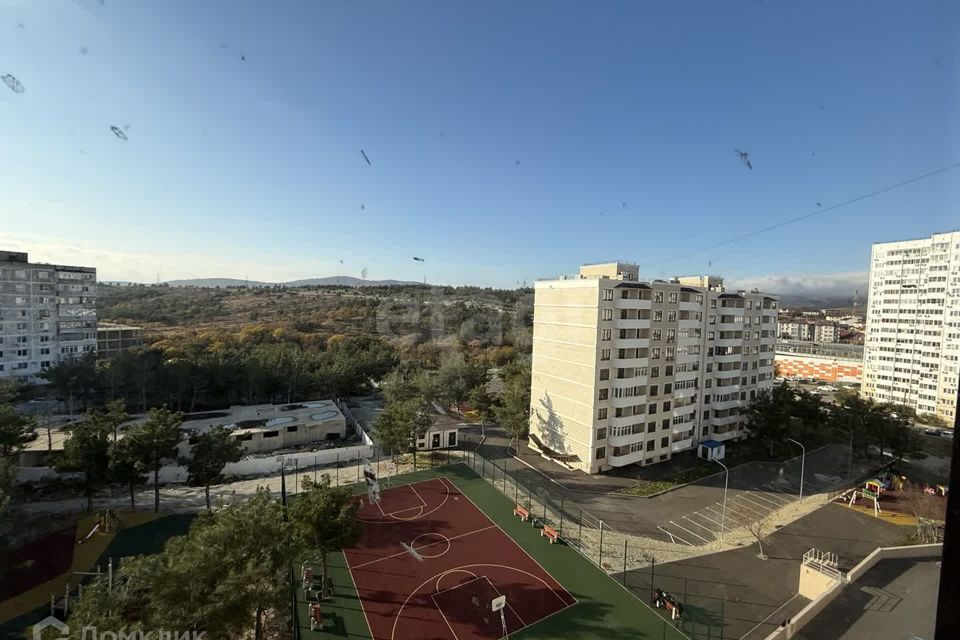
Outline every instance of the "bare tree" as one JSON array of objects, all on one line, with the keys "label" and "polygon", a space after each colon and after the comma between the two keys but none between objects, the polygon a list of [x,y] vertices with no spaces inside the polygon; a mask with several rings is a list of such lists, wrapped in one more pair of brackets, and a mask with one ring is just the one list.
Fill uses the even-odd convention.
[{"label": "bare tree", "polygon": [[769,534],[769,527],[766,518],[761,518],[749,523],[745,527],[758,543],[759,549],[759,557],[763,560],[767,559],[763,549],[763,541]]},{"label": "bare tree", "polygon": [[939,506],[938,501],[942,499],[925,491],[922,485],[911,482],[906,482],[899,496],[899,501],[907,511],[915,517],[917,529],[917,540],[922,543],[931,542],[936,542],[937,528],[931,525],[933,520],[939,517]]}]

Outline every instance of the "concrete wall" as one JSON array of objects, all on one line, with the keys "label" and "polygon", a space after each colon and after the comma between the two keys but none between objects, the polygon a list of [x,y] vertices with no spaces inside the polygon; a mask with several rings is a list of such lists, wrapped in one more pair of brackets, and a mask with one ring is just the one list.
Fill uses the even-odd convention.
[{"label": "concrete wall", "polygon": [[801,565],[800,571],[798,591],[800,595],[812,600],[818,598],[836,585],[840,584],[838,581],[813,567],[806,565]]}]

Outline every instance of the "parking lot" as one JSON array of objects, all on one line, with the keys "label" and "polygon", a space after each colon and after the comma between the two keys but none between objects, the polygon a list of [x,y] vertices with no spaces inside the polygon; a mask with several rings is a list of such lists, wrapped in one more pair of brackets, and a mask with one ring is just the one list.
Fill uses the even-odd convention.
[{"label": "parking lot", "polygon": [[[732,470],[725,503],[722,492],[713,492],[719,499],[689,512],[659,523],[656,527],[673,542],[693,546],[698,546],[721,539],[724,533],[732,529],[760,521],[776,511],[800,499],[800,458],[778,464],[755,463]],[[839,489],[847,483],[847,475],[835,473],[838,452],[830,448],[814,452],[807,458],[804,470],[803,487],[804,496]],[[714,484],[724,480],[722,476],[712,478]],[[817,469],[835,472],[826,473]]]}]

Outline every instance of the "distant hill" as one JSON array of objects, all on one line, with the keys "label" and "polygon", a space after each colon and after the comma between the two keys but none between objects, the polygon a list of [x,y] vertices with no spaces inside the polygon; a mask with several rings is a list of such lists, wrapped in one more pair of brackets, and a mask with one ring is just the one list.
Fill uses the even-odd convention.
[{"label": "distant hill", "polygon": [[385,286],[401,286],[422,284],[417,282],[388,279],[384,280],[366,280],[350,276],[311,278],[277,283],[229,278],[203,278],[172,280],[164,283],[172,287],[200,287],[207,288],[222,287],[271,287],[278,286],[293,287],[316,286],[340,286],[359,287],[372,286],[376,287]]}]

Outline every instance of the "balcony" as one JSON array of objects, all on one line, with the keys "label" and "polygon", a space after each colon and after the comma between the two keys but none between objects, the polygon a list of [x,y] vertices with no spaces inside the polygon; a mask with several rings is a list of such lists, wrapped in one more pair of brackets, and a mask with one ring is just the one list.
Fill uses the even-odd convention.
[{"label": "balcony", "polygon": [[675,453],[681,451],[691,448],[693,445],[693,437],[687,439],[672,443],[671,447],[671,451]]},{"label": "balcony", "polygon": [[648,348],[650,343],[649,338],[626,338],[622,339],[614,337],[614,343],[617,348],[622,348],[626,349],[633,348]]},{"label": "balcony", "polygon": [[644,309],[649,310],[652,306],[652,300],[648,299],[633,299],[615,298],[615,307],[618,309]]},{"label": "balcony", "polygon": [[609,427],[627,427],[637,423],[644,422],[645,417],[643,413],[638,415],[635,415],[623,417],[608,417],[607,423]]},{"label": "balcony", "polygon": [[673,398],[682,398],[689,397],[698,393],[699,388],[695,386],[694,387],[679,389],[675,389],[673,393]]},{"label": "balcony", "polygon": [[640,395],[642,396],[622,397],[618,398],[611,396],[608,401],[599,401],[602,402],[608,402],[610,408],[621,408],[634,406],[638,404],[645,405],[646,403],[646,396]]},{"label": "balcony", "polygon": [[618,318],[614,320],[614,327],[618,329],[647,329],[651,326],[651,321],[649,318],[623,319]]},{"label": "balcony", "polygon": [[743,353],[727,353],[725,354],[716,354],[712,357],[714,361],[723,363],[724,362],[738,362],[742,359]]},{"label": "balcony", "polygon": [[679,303],[679,309],[682,311],[689,311],[693,312],[702,311],[704,307],[703,303],[698,303],[694,301],[682,301],[682,299]]},{"label": "balcony", "polygon": [[606,442],[607,446],[611,447],[622,446],[628,446],[634,443],[642,441],[645,435],[642,431],[635,434],[631,433],[627,434],[614,436],[608,434]]},{"label": "balcony", "polygon": [[607,462],[613,467],[620,467],[625,466],[639,462],[643,459],[645,453],[641,450],[625,454],[621,456],[615,456],[611,454],[608,458]]},{"label": "balcony", "polygon": [[739,415],[731,415],[722,417],[711,416],[710,421],[712,425],[717,426],[724,426],[734,424],[740,420],[741,416]]},{"label": "balcony", "polygon": [[739,406],[740,403],[739,396],[736,398],[722,401],[718,402],[714,401],[709,405],[705,405],[705,407],[716,411],[724,410]]}]

